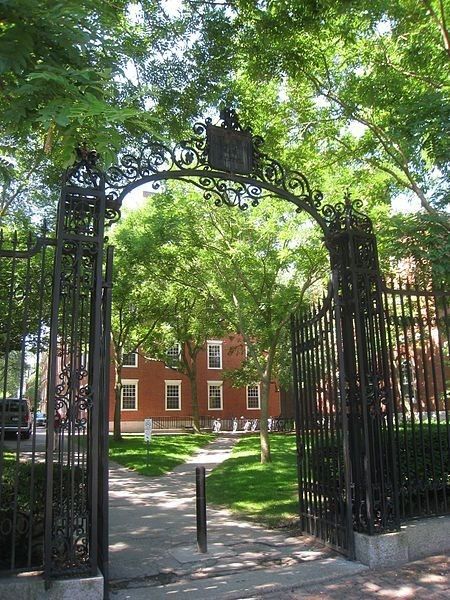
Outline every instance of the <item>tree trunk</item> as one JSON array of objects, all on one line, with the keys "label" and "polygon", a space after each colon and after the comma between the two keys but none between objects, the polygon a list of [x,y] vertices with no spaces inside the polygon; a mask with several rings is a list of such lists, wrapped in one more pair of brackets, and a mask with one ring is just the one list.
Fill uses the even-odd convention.
[{"label": "tree trunk", "polygon": [[261,406],[260,429],[261,463],[264,464],[272,462],[270,450],[270,445],[268,429],[268,417],[270,382],[264,377],[261,382]]},{"label": "tree trunk", "polygon": [[115,391],[114,421],[113,436],[114,441],[122,441],[121,428],[121,392],[122,388],[121,371],[122,366],[119,362],[115,362],[115,383],[114,387]]}]

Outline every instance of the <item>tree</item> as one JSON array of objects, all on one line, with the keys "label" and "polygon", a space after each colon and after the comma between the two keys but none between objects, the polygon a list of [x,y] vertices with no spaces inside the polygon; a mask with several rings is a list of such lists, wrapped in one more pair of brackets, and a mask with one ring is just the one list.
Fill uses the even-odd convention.
[{"label": "tree", "polygon": [[24,372],[27,367],[26,363],[23,362],[23,354],[19,351],[13,350],[6,356],[0,354],[0,358],[4,360],[4,367],[0,371],[0,388],[2,393],[2,397],[17,397],[18,393],[20,393],[20,388],[24,374]]},{"label": "tree", "polygon": [[[214,14],[233,23],[234,35],[230,43],[234,49],[231,69],[235,71],[235,84],[230,87],[230,93],[245,98],[244,112],[250,123],[265,120],[269,129],[277,119],[276,113],[280,111],[287,116],[283,137],[289,162],[294,165],[306,155],[323,173],[328,172],[331,185],[341,178],[340,171],[348,168],[350,175],[366,171],[368,181],[372,172],[384,173],[390,197],[406,191],[420,200],[423,209],[442,227],[448,231],[450,227],[445,207],[448,203],[449,136],[448,69],[448,17],[443,2],[399,0],[392,2],[362,0],[346,3],[330,0],[318,3],[312,0],[296,1],[275,0],[265,3],[236,0],[225,12],[221,2]],[[267,106],[267,86],[276,92],[275,106]],[[253,93],[253,103],[243,90],[250,82]],[[211,2],[202,14],[205,23],[212,9]],[[188,2],[197,16],[201,10],[196,2]],[[216,38],[217,45],[224,42]]]},{"label": "tree", "polygon": [[[103,155],[123,138],[124,131],[146,131],[153,122],[149,111],[145,111],[140,97],[141,93],[125,72],[129,62],[139,52],[149,50],[150,36],[138,23],[134,23],[130,11],[132,3],[126,0],[97,3],[90,0],[55,3],[48,0],[25,0],[19,3],[11,1],[3,2],[0,73],[2,77],[2,92],[3,135],[13,139],[40,138],[44,152],[50,154],[59,146],[65,160],[70,160],[75,147],[84,135]],[[153,17],[156,29],[165,18],[158,8],[158,3],[145,1],[140,3]]]},{"label": "tree", "polygon": [[[158,0],[124,0],[97,2],[90,0],[55,2],[51,0],[3,0],[0,16],[0,109],[2,116],[0,128],[0,218],[4,223],[6,216],[23,211],[25,203],[35,211],[43,202],[55,206],[61,173],[75,158],[75,149],[83,140],[100,154],[105,166],[114,160],[118,150],[149,134],[157,136],[167,134],[168,128],[161,116],[165,106],[158,95],[169,87],[174,87],[173,74],[178,65],[177,42],[185,33],[184,21],[171,18]],[[179,84],[183,84],[184,69],[178,68]]]},{"label": "tree", "polygon": [[125,354],[145,351],[160,321],[164,309],[154,288],[145,280],[143,265],[135,262],[130,261],[131,255],[131,249],[118,233],[113,238],[116,245],[112,309],[111,337],[113,349],[114,383],[115,402],[114,407],[114,441],[122,440],[121,431],[122,370]]},{"label": "tree", "polygon": [[195,403],[195,357],[209,337],[225,332],[242,335],[248,347],[247,361],[233,382],[237,385],[261,384],[261,461],[270,462],[270,449],[267,429],[269,384],[277,377],[278,359],[277,354],[291,313],[303,302],[312,285],[322,279],[326,270],[327,254],[315,228],[292,208],[281,202],[263,202],[262,206],[243,213],[234,208],[209,206],[198,194],[188,193],[178,185],[169,193],[154,196],[142,210],[131,213],[122,226],[120,234],[131,254],[127,258],[127,264],[139,263],[145,272],[145,285],[156,287],[165,308],[164,319],[168,326],[165,335],[152,340],[157,347],[153,354],[163,358],[168,347],[176,341],[180,343],[183,350],[177,367],[190,377]]},{"label": "tree", "polygon": [[[132,310],[136,330],[143,329],[143,322],[139,325],[139,316],[152,314],[154,328],[141,344],[147,357],[164,361],[172,368],[186,375],[189,379],[191,390],[193,425],[196,432],[200,431],[197,385],[197,356],[204,347],[208,338],[223,334],[223,324],[217,312],[218,302],[202,264],[198,259],[201,239],[194,235],[191,225],[199,217],[198,197],[194,201],[185,195],[182,188],[178,188],[178,192],[168,192],[149,197],[145,206],[140,210],[130,213],[116,230],[115,238],[119,245],[117,249],[124,265],[135,265],[139,272],[138,278],[127,276],[128,285],[138,288],[141,301],[145,299],[146,307],[142,310]],[[179,360],[168,359],[167,350],[175,344],[180,344]]]},{"label": "tree", "polygon": [[260,383],[261,387],[261,463],[271,462],[268,428],[268,408],[270,383],[280,375],[280,350],[285,347],[283,334],[289,323],[291,314],[299,308],[306,300],[305,296],[312,291],[314,285],[322,282],[327,271],[327,253],[315,227],[284,203],[275,201],[270,205],[268,200],[259,207],[244,213],[229,210],[209,212],[217,235],[212,241],[205,244],[205,257],[220,293],[230,328],[242,336],[247,347],[247,357],[241,370],[233,376],[236,385]]}]

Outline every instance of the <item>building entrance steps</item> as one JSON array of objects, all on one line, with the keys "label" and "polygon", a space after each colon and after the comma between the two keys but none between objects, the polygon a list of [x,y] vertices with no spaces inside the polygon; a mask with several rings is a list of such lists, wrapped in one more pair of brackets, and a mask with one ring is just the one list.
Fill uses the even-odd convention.
[{"label": "building entrance steps", "polygon": [[169,474],[151,478],[132,473],[123,467],[110,464],[110,555],[111,597],[115,599],[179,597],[188,598],[236,598],[255,597],[255,593],[265,594],[349,576],[365,571],[367,567],[348,560],[324,547],[314,539],[269,529],[238,519],[228,511],[207,507],[208,531],[208,552],[202,555],[196,550],[195,466],[205,466],[207,473],[230,456],[232,448],[238,438],[230,434],[220,436]]}]

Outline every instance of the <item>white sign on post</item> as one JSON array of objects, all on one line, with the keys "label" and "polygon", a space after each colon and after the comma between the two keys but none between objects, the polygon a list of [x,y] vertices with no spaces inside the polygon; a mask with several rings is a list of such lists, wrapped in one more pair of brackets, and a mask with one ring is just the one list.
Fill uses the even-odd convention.
[{"label": "white sign on post", "polygon": [[151,438],[152,430],[152,418],[148,418],[144,420],[144,441],[146,442],[150,442]]}]

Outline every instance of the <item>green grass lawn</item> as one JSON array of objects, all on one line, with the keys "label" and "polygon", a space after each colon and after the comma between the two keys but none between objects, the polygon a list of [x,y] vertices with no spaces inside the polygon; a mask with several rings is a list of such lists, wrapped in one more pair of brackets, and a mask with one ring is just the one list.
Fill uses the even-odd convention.
[{"label": "green grass lawn", "polygon": [[110,459],[132,470],[148,476],[161,475],[170,471],[177,465],[184,462],[197,450],[213,440],[215,436],[211,434],[167,435],[153,435],[150,443],[149,464],[147,468],[147,448],[143,434],[124,434],[122,442],[114,442],[111,436],[110,441],[109,455]]},{"label": "green grass lawn", "polygon": [[207,503],[228,508],[232,511],[252,520],[274,527],[289,525],[298,519],[298,491],[295,435],[282,435],[272,434],[270,438],[271,444],[272,463],[264,465],[260,464],[260,436],[244,437],[234,448],[231,458],[215,469],[207,478],[206,487]]}]

